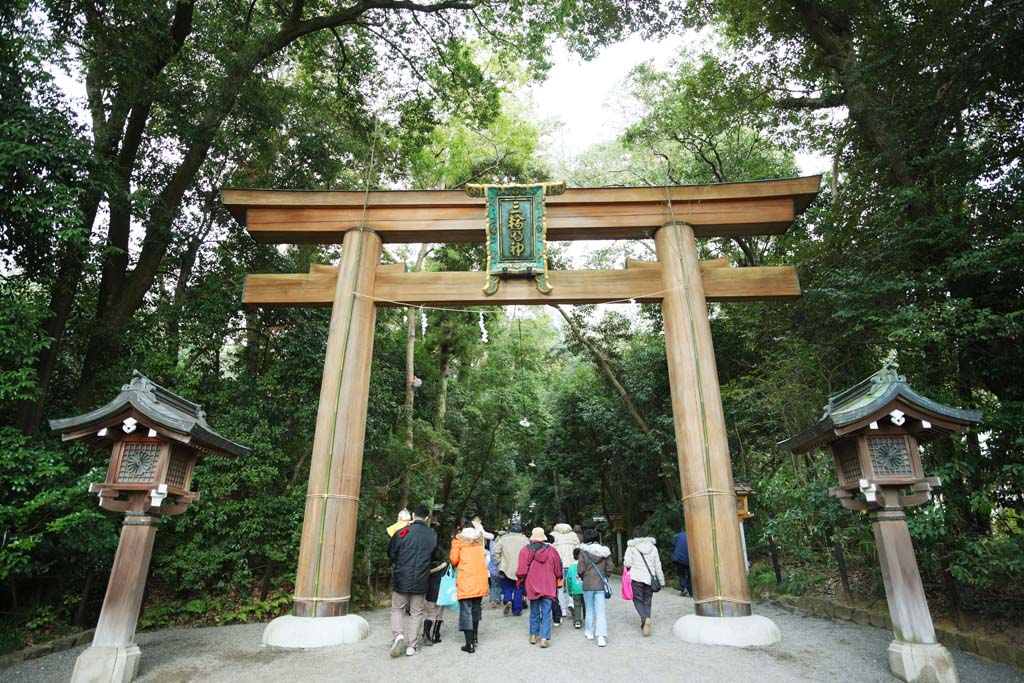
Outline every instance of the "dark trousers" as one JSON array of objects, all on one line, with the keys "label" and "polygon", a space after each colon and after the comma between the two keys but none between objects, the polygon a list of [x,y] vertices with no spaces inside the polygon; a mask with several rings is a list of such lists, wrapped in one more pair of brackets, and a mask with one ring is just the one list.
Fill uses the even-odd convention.
[{"label": "dark trousers", "polygon": [[633,590],[633,602],[637,612],[640,617],[642,627],[643,621],[651,617],[653,593],[649,584],[639,582],[635,580],[631,582]]},{"label": "dark trousers", "polygon": [[517,586],[517,581],[501,575],[502,599],[503,603],[512,602],[512,613],[519,616],[523,609],[523,586]]},{"label": "dark trousers", "polygon": [[672,562],[675,566],[679,581],[680,591],[684,592],[689,595],[692,595],[692,591],[690,571],[689,565],[677,562]]},{"label": "dark trousers", "polygon": [[476,597],[474,598],[460,599],[459,604],[460,608],[458,629],[462,631],[469,631],[473,632],[478,629],[478,625],[481,619],[481,607],[482,597]]},{"label": "dark trousers", "polygon": [[571,594],[574,612],[574,623],[582,623],[584,619],[585,615],[584,599],[582,594]]}]

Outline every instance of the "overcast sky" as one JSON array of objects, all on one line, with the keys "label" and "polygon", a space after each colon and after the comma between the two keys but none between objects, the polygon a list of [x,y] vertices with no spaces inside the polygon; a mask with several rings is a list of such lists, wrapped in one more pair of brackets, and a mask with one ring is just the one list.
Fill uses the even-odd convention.
[{"label": "overcast sky", "polygon": [[[562,45],[556,44],[552,56],[554,65],[547,80],[532,87],[535,112],[539,118],[560,121],[561,125],[543,140],[553,158],[570,158],[596,143],[614,140],[628,123],[622,113],[629,104],[622,94],[622,84],[631,69],[642,62],[653,61],[656,67],[665,68],[687,42],[700,40],[698,34],[689,32],[682,35],[674,35],[661,42],[645,40],[637,36],[605,48],[594,60],[587,62],[573,55]],[[804,175],[819,174],[829,169],[829,160],[821,156],[797,153],[797,161]]]},{"label": "overcast sky", "polygon": [[674,36],[662,42],[645,41],[637,36],[605,48],[594,60],[587,62],[572,54],[561,44],[556,45],[552,55],[554,64],[547,81],[532,87],[535,110],[540,118],[560,120],[563,125],[545,141],[560,156],[577,154],[593,144],[614,140],[628,123],[621,114],[623,104],[620,89],[630,70],[644,61],[653,60],[656,66],[665,68],[683,44],[683,36]]}]

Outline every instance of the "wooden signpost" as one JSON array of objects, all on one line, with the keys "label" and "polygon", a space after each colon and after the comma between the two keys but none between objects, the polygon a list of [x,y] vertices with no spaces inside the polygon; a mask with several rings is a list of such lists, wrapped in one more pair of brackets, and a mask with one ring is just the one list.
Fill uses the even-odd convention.
[{"label": "wooden signpost", "polygon": [[545,199],[547,240],[655,239],[657,262],[631,262],[625,270],[547,271],[546,287],[531,279],[508,279],[485,292],[488,272],[405,272],[402,266],[379,265],[383,243],[485,242],[488,222],[482,200],[457,191],[308,192],[223,189],[224,204],[259,243],[342,243],[338,267],[315,266],[303,274],[249,274],[243,298],[248,306],[330,306],[332,310],[292,614],[271,623],[264,635],[265,644],[293,647],[328,645],[366,637],[366,623],[348,612],[376,306],[405,305],[482,305],[588,303],[629,299],[662,305],[680,474],[689,539],[696,611],[675,624],[676,636],[695,642],[747,645],[767,644],[781,637],[773,623],[751,613],[728,446],[706,303],[790,299],[800,294],[795,267],[731,268],[725,260],[699,261],[696,237],[781,234],[817,194],[820,177],[716,185],[645,188],[570,189]]}]

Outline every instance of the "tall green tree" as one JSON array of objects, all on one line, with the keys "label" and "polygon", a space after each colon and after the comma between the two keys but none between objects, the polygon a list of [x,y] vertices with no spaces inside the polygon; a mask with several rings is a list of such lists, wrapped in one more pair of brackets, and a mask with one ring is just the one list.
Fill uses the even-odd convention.
[{"label": "tall green tree", "polygon": [[[287,155],[293,157],[303,152],[302,121],[322,100],[294,98],[280,88],[300,80],[330,83],[330,96],[370,150],[384,128],[392,127],[393,141],[382,146],[375,179],[397,177],[403,147],[418,147],[434,125],[456,111],[483,125],[497,113],[497,90],[473,58],[466,41],[471,32],[490,47],[497,60],[521,60],[535,70],[545,66],[545,38],[553,33],[571,34],[573,44],[585,52],[640,25],[654,31],[666,25],[667,13],[655,4],[604,3],[595,7],[560,3],[496,3],[459,0],[419,3],[396,0],[341,5],[323,0],[310,2],[197,5],[190,2],[96,4],[49,0],[38,5],[16,5],[13,13],[21,22],[40,14],[53,50],[84,85],[90,126],[85,188],[72,207],[78,239],[58,240],[54,246],[55,266],[47,279],[49,298],[45,334],[55,341],[37,355],[40,398],[23,404],[16,423],[27,433],[36,429],[83,279],[95,266],[100,281],[87,306],[83,333],[88,337],[76,386],[76,404],[81,408],[94,402],[97,376],[132,317],[143,306],[180,231],[183,209],[207,162],[223,159],[222,181],[248,166],[247,152],[275,153],[250,137],[243,142],[234,132],[286,130]],[[350,165],[368,166],[369,153],[341,157]],[[288,115],[298,104],[309,104],[297,118]],[[336,184],[338,178],[321,176],[322,185]]]}]

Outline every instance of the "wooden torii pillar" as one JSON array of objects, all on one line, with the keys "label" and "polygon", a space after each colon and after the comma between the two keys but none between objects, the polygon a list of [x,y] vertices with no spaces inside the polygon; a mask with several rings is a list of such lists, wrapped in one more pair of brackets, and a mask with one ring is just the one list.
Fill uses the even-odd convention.
[{"label": "wooden torii pillar", "polygon": [[778,629],[767,619],[752,615],[737,518],[733,478],[706,303],[789,299],[800,295],[794,267],[730,268],[724,259],[699,262],[696,237],[781,234],[817,194],[820,176],[718,185],[645,188],[571,189],[547,200],[547,234],[550,241],[655,238],[658,262],[630,262],[626,270],[550,271],[551,294],[541,294],[531,280],[508,280],[490,297],[481,291],[485,276],[478,272],[405,272],[402,266],[379,265],[382,243],[484,242],[486,224],[483,201],[456,191],[308,192],[223,189],[224,204],[259,243],[343,243],[339,266],[312,266],[309,274],[252,274],[247,277],[243,303],[256,307],[331,306],[332,310],[293,603],[293,615],[273,621],[263,636],[266,644],[290,647],[315,647],[362,639],[369,632],[364,620],[348,613],[376,305],[506,305],[583,304],[625,299],[662,304],[679,466],[689,541],[696,613],[679,619],[673,632],[686,641],[738,645],[761,645],[779,640]]}]

